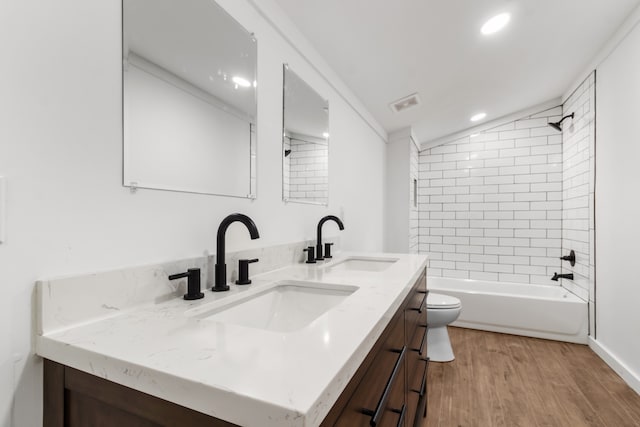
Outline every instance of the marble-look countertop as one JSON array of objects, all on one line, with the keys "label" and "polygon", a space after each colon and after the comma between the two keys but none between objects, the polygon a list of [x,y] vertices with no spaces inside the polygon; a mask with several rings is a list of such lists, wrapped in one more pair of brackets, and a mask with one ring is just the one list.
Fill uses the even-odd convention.
[{"label": "marble-look countertop", "polygon": [[[426,266],[427,257],[423,255],[348,253],[318,264],[296,264],[250,277],[254,283],[246,286],[231,285],[231,291],[218,294],[204,289],[205,299],[185,302],[175,291],[165,295],[157,289],[170,288],[166,275],[157,270],[96,274],[90,276],[37,282],[38,333],[36,339],[37,355],[242,426],[316,426],[320,424],[366,356]],[[225,304],[232,299],[237,299],[279,280],[294,280],[356,286],[358,290],[302,329],[286,332],[276,332],[198,318],[188,314],[202,310],[205,305]],[[398,259],[384,271],[350,271],[331,267],[347,257],[376,257]]]}]

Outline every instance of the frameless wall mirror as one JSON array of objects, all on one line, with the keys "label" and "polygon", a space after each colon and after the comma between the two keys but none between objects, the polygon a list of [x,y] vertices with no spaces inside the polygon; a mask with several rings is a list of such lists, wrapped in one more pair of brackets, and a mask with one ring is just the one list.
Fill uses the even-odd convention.
[{"label": "frameless wall mirror", "polygon": [[257,44],[256,39],[212,0],[123,0],[123,100],[124,152],[123,184],[127,186],[254,198],[256,185],[256,126]]},{"label": "frameless wall mirror", "polygon": [[285,64],[283,68],[284,81],[283,108],[283,200],[290,202],[308,203],[326,205],[328,201],[328,157],[329,135],[329,109],[328,100],[324,99]]}]

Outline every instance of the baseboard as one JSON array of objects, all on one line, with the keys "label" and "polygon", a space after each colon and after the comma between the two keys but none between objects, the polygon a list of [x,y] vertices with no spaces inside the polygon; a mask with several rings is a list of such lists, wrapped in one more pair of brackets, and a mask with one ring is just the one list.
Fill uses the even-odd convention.
[{"label": "baseboard", "polygon": [[636,393],[640,395],[640,378],[636,375],[622,362],[615,356],[609,350],[596,340],[589,336],[589,347],[613,369]]}]

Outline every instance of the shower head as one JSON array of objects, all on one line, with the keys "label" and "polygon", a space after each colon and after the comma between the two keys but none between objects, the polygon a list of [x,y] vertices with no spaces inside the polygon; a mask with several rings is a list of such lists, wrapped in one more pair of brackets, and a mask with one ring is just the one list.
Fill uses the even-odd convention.
[{"label": "shower head", "polygon": [[549,122],[548,125],[555,129],[559,131],[562,131],[562,129],[561,125],[564,120],[568,118],[574,118],[574,113],[570,113],[572,114],[565,116],[558,122]]},{"label": "shower head", "polygon": [[284,156],[287,157],[291,154],[291,150],[290,149],[286,149],[285,151],[284,149]]}]

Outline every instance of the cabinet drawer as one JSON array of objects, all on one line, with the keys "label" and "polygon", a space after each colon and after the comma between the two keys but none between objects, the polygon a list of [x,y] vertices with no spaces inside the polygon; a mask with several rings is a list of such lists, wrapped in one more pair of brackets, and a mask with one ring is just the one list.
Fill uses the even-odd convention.
[{"label": "cabinet drawer", "polygon": [[382,349],[377,355],[361,381],[335,425],[344,427],[369,426],[396,426],[400,420],[404,406],[405,384],[405,367],[406,357],[409,353],[408,348],[404,345],[403,320],[400,316],[395,322],[389,335]]}]

